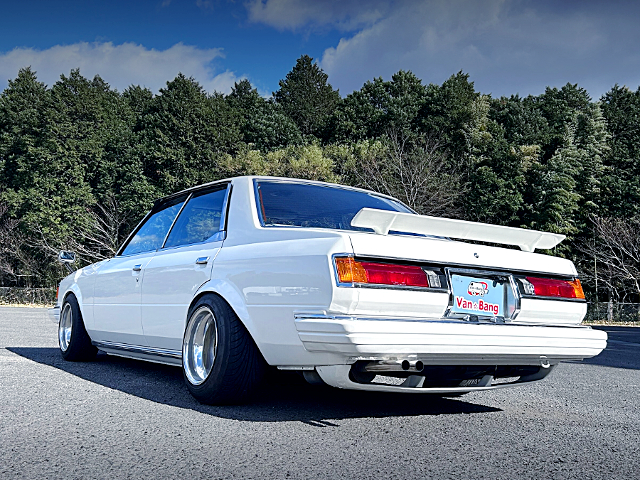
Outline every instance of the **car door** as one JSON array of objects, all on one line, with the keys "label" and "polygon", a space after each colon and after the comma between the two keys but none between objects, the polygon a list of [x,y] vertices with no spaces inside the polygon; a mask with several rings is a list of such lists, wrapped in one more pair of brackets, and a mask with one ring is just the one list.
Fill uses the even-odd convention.
[{"label": "car door", "polygon": [[225,213],[230,191],[229,184],[222,184],[205,190],[194,192],[185,205],[170,232],[163,248],[155,254],[145,269],[145,275],[142,284],[142,323],[147,346],[180,352],[188,308],[199,288],[211,278],[212,264],[224,240]]},{"label": "car door", "polygon": [[117,256],[104,263],[98,270],[94,288],[94,330],[92,334],[93,341],[119,343],[133,345],[144,345],[144,333],[142,328],[140,307],[142,286],[145,269],[155,253],[162,245],[171,226],[184,203],[186,195],[168,200],[155,206],[121,250]]}]

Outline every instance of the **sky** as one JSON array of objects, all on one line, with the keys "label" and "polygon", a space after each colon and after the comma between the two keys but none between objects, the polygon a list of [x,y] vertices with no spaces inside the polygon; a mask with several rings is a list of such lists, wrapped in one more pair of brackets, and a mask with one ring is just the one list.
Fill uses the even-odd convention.
[{"label": "sky", "polygon": [[132,84],[145,86],[156,92],[180,72],[195,78],[207,91],[229,93],[235,82],[247,77],[263,96],[270,96],[301,55],[310,55],[329,76],[329,82],[345,96],[376,76],[387,80],[398,70],[411,70],[425,83],[439,84],[460,70],[470,75],[478,91],[497,97],[518,94],[522,96],[543,94],[545,88],[574,83],[587,89],[595,101],[616,83],[636,90],[640,84],[640,2],[615,0],[299,0],[157,0],[10,1],[0,0],[0,91],[24,67],[31,66],[41,81],[50,86],[75,67],[89,79],[98,74],[120,92]]}]

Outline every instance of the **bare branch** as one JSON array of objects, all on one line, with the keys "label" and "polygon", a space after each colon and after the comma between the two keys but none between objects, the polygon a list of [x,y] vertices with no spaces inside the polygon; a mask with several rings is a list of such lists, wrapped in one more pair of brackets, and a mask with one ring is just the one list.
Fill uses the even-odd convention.
[{"label": "bare branch", "polygon": [[365,188],[396,197],[421,214],[457,217],[461,213],[457,205],[463,189],[460,174],[450,169],[448,159],[448,153],[437,138],[426,136],[411,140],[407,135],[391,129],[387,134],[387,148],[384,154],[373,155],[359,160],[356,173],[359,184]]}]

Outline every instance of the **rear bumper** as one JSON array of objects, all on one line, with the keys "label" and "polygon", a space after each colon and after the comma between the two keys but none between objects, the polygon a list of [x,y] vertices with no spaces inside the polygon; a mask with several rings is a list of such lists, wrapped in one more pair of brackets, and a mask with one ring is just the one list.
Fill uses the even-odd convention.
[{"label": "rear bumper", "polygon": [[61,307],[57,306],[56,307],[48,309],[48,313],[49,319],[57,324],[59,323],[60,313],[60,308]]},{"label": "rear bumper", "polygon": [[426,365],[527,365],[556,364],[562,361],[580,360],[598,355],[607,345],[607,333],[584,326],[554,326],[472,323],[443,319],[439,321],[419,319],[329,315],[297,314],[295,320],[298,335],[306,350],[313,352],[328,352],[342,356],[347,364],[359,360],[380,360],[406,357],[420,360]]}]

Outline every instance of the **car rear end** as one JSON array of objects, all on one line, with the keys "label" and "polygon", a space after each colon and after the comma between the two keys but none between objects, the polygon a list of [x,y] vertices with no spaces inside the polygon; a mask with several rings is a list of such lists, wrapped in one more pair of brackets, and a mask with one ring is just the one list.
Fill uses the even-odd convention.
[{"label": "car rear end", "polygon": [[[279,231],[310,233],[330,230],[337,240],[326,243],[324,274],[332,292],[327,306],[294,307],[295,329],[306,355],[289,355],[291,365],[282,365],[282,354],[277,364],[281,368],[305,370],[305,376],[338,387],[354,389],[454,394],[524,383],[544,378],[561,361],[579,360],[597,355],[606,347],[606,333],[581,325],[587,306],[574,264],[568,260],[531,252],[536,248],[550,248],[564,237],[552,234],[417,215],[397,200],[372,192],[316,182],[258,178],[252,180],[259,231],[273,235]],[[446,237],[460,238],[518,245],[525,251],[450,240]],[[297,265],[298,271],[307,275],[311,265]]]},{"label": "car rear end", "polygon": [[587,306],[576,270],[570,261],[551,256],[435,238],[400,235],[377,235],[369,233],[350,233],[352,251],[334,254],[328,259],[335,275],[333,303],[327,312],[299,312],[296,316],[296,328],[305,348],[311,352],[331,352],[342,356],[345,365],[319,366],[315,369],[326,383],[345,388],[444,393],[464,392],[515,385],[544,378],[559,362],[580,360],[598,355],[606,346],[606,333],[581,325]]}]

